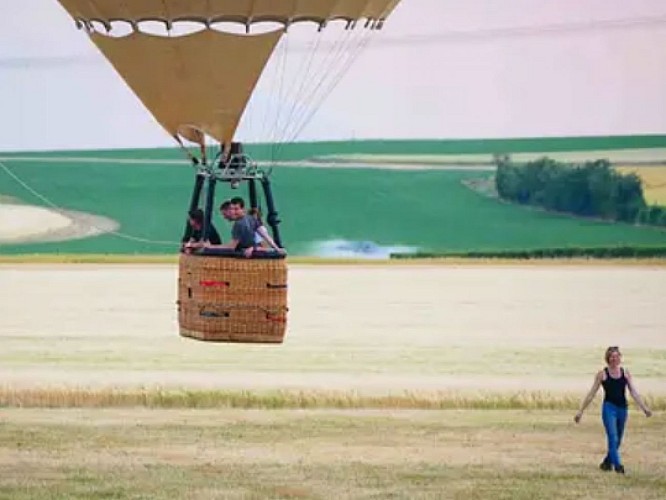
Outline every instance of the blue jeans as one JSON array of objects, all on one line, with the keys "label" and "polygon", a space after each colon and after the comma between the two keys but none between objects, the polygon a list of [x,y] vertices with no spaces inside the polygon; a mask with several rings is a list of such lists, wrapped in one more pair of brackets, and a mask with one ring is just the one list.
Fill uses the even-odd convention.
[{"label": "blue jeans", "polygon": [[627,408],[619,407],[609,402],[604,402],[602,408],[602,420],[607,435],[608,451],[606,458],[613,466],[621,465],[621,459],[619,453],[619,447],[620,447],[628,414]]}]

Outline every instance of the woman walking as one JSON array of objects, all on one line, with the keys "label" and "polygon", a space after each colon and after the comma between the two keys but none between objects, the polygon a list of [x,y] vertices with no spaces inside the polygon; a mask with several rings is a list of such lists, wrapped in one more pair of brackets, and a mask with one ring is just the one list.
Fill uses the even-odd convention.
[{"label": "woman walking", "polygon": [[594,398],[600,386],[604,388],[604,399],[602,407],[602,419],[607,438],[608,451],[606,456],[600,465],[601,470],[608,471],[613,469],[618,473],[626,473],[620,457],[619,451],[628,415],[628,407],[626,395],[627,387],[632,397],[647,417],[652,416],[651,412],[645,404],[637,391],[629,370],[621,366],[622,360],[621,352],[617,346],[612,346],[606,350],[605,355],[606,367],[597,373],[593,384],[589,392],[583,401],[579,410],[574,417],[574,422],[579,423],[585,410]]}]

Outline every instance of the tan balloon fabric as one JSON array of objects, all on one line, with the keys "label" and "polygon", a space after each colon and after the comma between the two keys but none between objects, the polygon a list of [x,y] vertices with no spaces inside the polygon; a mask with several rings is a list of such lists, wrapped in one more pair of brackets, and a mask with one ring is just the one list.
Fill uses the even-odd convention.
[{"label": "tan balloon fabric", "polygon": [[72,17],[82,20],[98,20],[106,22],[117,20],[135,21],[150,20],[174,21],[181,20],[194,20],[203,22],[220,21],[235,21],[247,23],[267,20],[281,22],[286,24],[301,20],[309,20],[320,22],[335,19],[353,20],[363,18],[374,20],[384,20],[392,11],[400,0],[59,0]]},{"label": "tan balloon fabric", "polygon": [[92,40],[112,64],[120,75],[162,126],[173,135],[178,134],[193,142],[203,143],[202,131],[223,143],[230,143],[246,105],[265,65],[284,31],[280,30],[259,35],[241,35],[222,33],[210,29],[193,34],[172,38],[157,36],[136,32],[126,37],[114,38],[95,33],[91,33]]},{"label": "tan balloon fabric", "polygon": [[[228,144],[231,140],[252,92],[268,60],[284,30],[256,35],[236,35],[207,29],[194,34],[174,37],[150,35],[136,30],[127,37],[111,37],[95,32],[90,33],[91,38],[138,97],[168,132],[202,144],[206,134]],[[100,21],[110,29],[113,21],[126,21],[134,24],[149,20],[160,20],[168,23],[186,20],[203,22],[234,21],[250,24],[261,21],[276,21],[285,24],[306,20],[321,23],[334,19],[384,21],[400,0],[58,0],[73,18],[83,22]]]}]

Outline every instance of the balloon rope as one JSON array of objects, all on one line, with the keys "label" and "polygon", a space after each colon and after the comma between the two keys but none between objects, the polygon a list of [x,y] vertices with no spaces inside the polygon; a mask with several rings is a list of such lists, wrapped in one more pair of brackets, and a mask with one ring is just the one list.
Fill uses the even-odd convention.
[{"label": "balloon rope", "polygon": [[293,142],[294,131],[302,129],[301,124],[304,117],[309,115],[314,104],[317,100],[321,104],[322,99],[318,99],[317,94],[321,88],[326,88],[331,84],[327,82],[335,80],[337,73],[344,67],[345,55],[350,49],[354,41],[353,30],[346,30],[345,34],[337,39],[333,44],[326,57],[322,59],[322,74],[324,75],[310,90],[308,94],[303,97],[298,115],[293,117],[286,130],[284,139],[286,143]]},{"label": "balloon rope", "polygon": [[[11,170],[7,165],[0,161],[0,169],[4,170],[7,174],[21,186],[48,206],[69,219],[71,219],[70,213],[66,210],[60,207],[30,186]],[[101,228],[91,223],[76,221],[76,223],[96,230],[101,234],[109,234],[130,241],[160,245],[178,246],[181,242],[173,241],[155,240],[139,237],[116,231],[108,231],[104,228]]]},{"label": "balloon rope", "polygon": [[[287,103],[292,102],[290,109],[285,118],[285,127],[278,125],[280,133],[276,142],[281,143],[285,135],[285,129],[291,122],[298,105],[298,99],[304,92],[310,79],[310,75],[313,71],[314,61],[315,56],[320,43],[321,37],[317,36],[310,46],[309,54],[302,61],[299,69],[294,76],[299,78],[300,82],[296,82],[290,95],[285,100]],[[282,148],[278,148],[279,152]]]},{"label": "balloon rope", "polygon": [[366,34],[361,38],[355,48],[351,51],[351,55],[347,58],[346,63],[337,73],[326,90],[320,94],[319,99],[315,105],[311,107],[309,113],[294,133],[289,139],[289,143],[295,141],[306,126],[307,126],[326,99],[339,84],[342,79],[349,69],[369,44],[372,34]]},{"label": "balloon rope", "polygon": [[285,87],[284,82],[286,78],[288,57],[287,57],[289,45],[289,37],[283,35],[281,42],[282,43],[281,60],[278,69],[278,91],[275,116],[270,138],[271,146],[271,164],[275,164],[276,154],[276,144],[281,112],[283,108],[284,88]]}]

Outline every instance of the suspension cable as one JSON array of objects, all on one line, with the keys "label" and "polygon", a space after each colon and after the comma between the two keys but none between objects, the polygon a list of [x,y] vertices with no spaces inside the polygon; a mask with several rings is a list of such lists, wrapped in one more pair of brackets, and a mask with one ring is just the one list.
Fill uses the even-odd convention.
[{"label": "suspension cable", "polygon": [[372,33],[364,33],[353,48],[349,52],[348,56],[343,65],[330,81],[328,86],[321,92],[315,104],[309,108],[309,112],[300,120],[300,124],[296,122],[296,128],[291,136],[289,137],[287,142],[292,142],[296,140],[306,126],[307,126],[328,96],[335,90],[353,64],[365,50],[371,41]]},{"label": "suspension cable", "polygon": [[[302,95],[307,88],[307,84],[312,77],[310,76],[313,72],[315,57],[318,52],[318,48],[321,41],[321,36],[316,36],[314,40],[310,42],[309,53],[302,59],[299,69],[294,76],[302,76],[292,87],[292,91],[285,98],[286,103],[291,103],[290,108],[285,117],[286,124],[290,124],[298,105],[298,97]],[[279,143],[283,134],[275,135],[273,140]],[[276,128],[282,128],[280,125]]]},{"label": "suspension cable", "polygon": [[292,112],[290,120],[285,124],[280,139],[276,156],[278,156],[285,146],[297,138],[312,119],[325,100],[337,86],[352,65],[369,44],[374,31],[364,29],[355,31],[351,29],[346,31],[345,36],[336,39],[322,63],[324,71],[324,75],[314,86],[310,86],[306,95],[301,97],[301,103],[296,112]]}]

